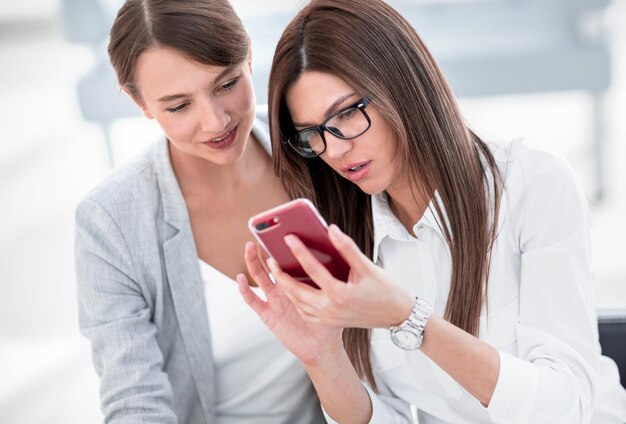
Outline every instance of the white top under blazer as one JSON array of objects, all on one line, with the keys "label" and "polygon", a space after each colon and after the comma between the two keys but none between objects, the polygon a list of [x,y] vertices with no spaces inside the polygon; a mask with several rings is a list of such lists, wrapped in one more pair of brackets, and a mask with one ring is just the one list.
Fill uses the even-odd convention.
[{"label": "white top under blazer", "polygon": [[[256,314],[243,300],[236,282],[206,262],[199,260],[200,271],[204,284],[212,343],[216,383],[216,424],[313,423],[319,414],[319,404],[310,384],[309,378],[298,359],[281,345]],[[266,299],[260,287],[251,288],[261,298]]]}]

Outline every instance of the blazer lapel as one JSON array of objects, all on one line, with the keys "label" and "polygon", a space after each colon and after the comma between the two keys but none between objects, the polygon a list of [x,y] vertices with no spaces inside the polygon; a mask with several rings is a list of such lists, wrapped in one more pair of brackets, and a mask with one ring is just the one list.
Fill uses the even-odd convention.
[{"label": "blazer lapel", "polygon": [[186,206],[171,166],[167,139],[157,148],[156,158],[157,176],[162,199],[164,220],[174,229],[173,236],[164,241],[163,245],[167,277],[184,345],[193,374],[196,388],[208,422],[212,421],[215,404],[215,382],[210,331],[207,319],[200,319],[207,316],[207,311],[204,291],[199,269],[197,254]]}]

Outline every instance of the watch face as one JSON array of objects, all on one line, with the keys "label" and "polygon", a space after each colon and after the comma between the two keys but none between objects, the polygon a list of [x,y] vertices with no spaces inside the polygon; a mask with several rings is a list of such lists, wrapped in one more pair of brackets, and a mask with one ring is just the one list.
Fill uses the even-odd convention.
[{"label": "watch face", "polygon": [[413,332],[402,329],[398,329],[397,331],[393,332],[392,336],[392,340],[396,345],[405,350],[414,350],[418,348],[421,344],[421,339],[418,335]]}]

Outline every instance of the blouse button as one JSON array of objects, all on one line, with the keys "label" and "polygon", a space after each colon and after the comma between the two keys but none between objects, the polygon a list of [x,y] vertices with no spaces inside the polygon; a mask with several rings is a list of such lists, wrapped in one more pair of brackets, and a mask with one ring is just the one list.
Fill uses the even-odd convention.
[{"label": "blouse button", "polygon": [[418,240],[422,240],[423,236],[424,236],[424,232],[426,228],[425,224],[421,223],[420,223],[415,227],[414,228],[414,232],[415,236]]}]

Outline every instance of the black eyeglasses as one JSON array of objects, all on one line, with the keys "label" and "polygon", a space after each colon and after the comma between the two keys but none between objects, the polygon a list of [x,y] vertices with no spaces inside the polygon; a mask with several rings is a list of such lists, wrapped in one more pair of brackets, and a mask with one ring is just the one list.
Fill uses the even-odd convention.
[{"label": "black eyeglasses", "polygon": [[324,153],[327,147],[324,131],[327,131],[336,137],[345,140],[351,140],[365,133],[371,127],[371,121],[365,110],[369,102],[369,98],[362,98],[357,102],[331,115],[321,124],[317,126],[307,128],[300,131],[284,142],[288,143],[297,153],[306,158],[314,158]]}]

